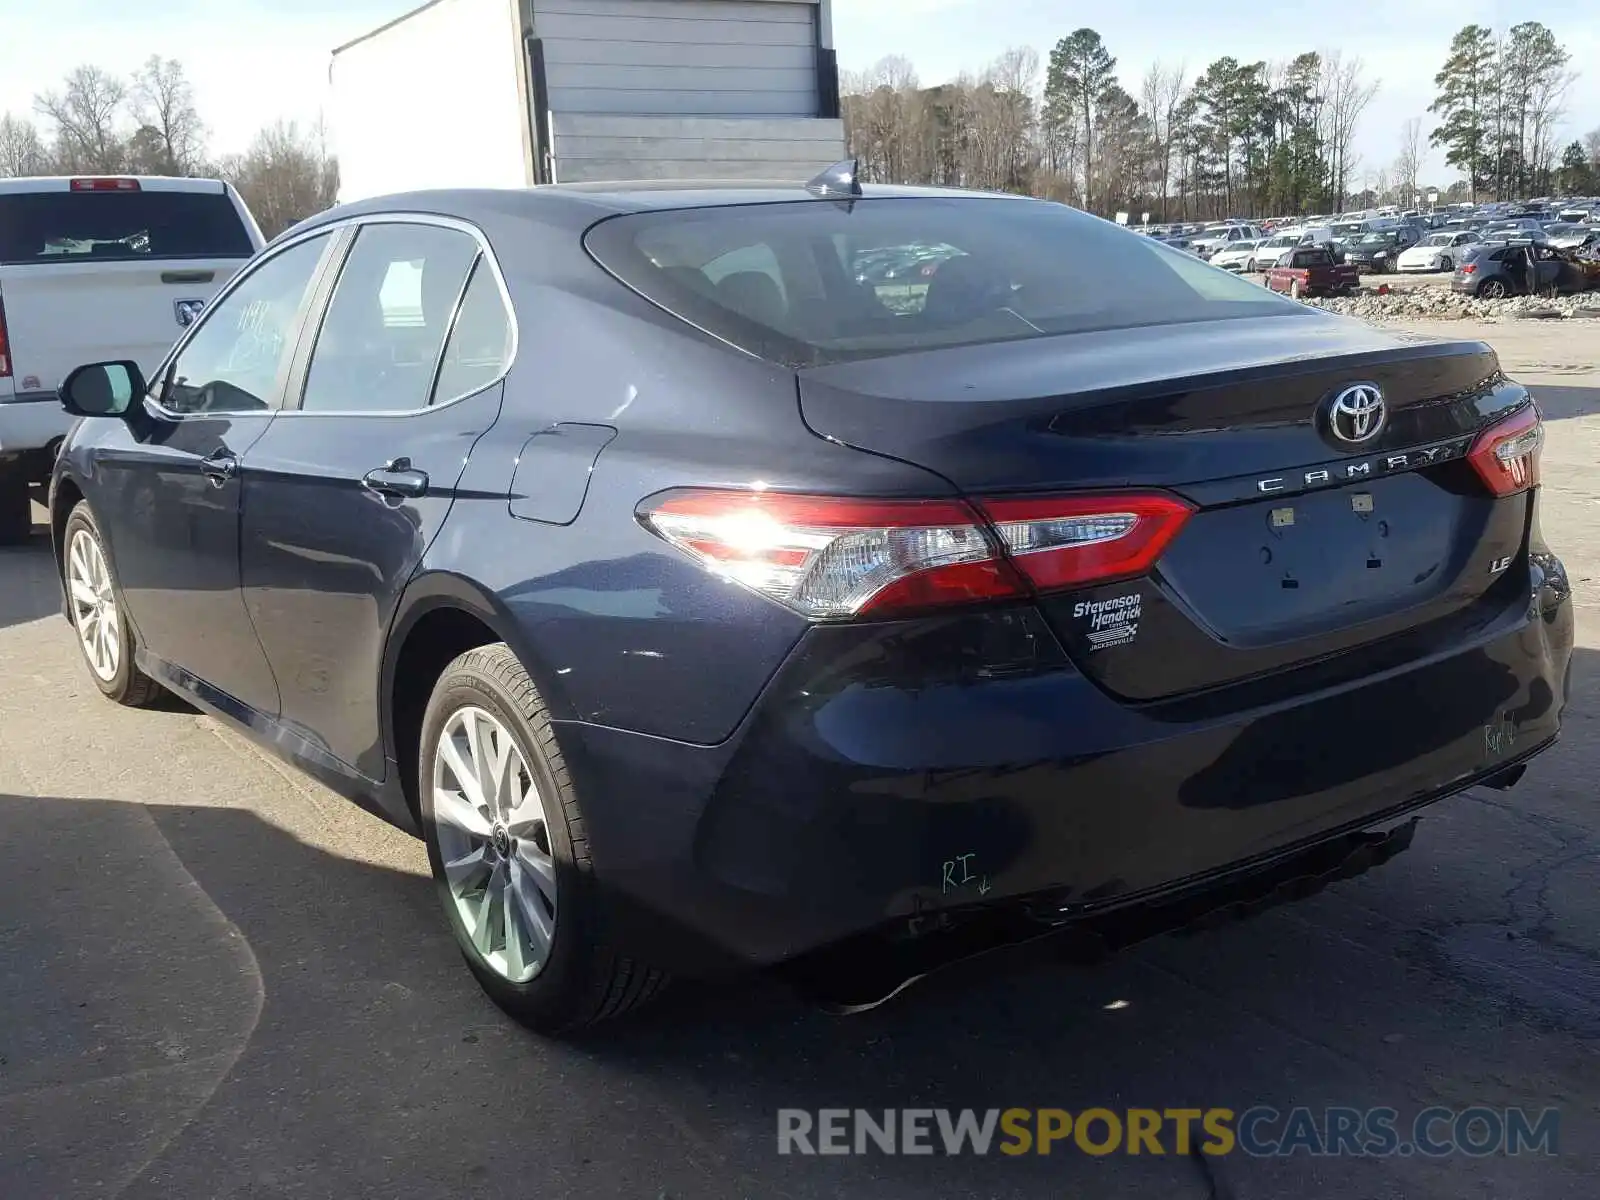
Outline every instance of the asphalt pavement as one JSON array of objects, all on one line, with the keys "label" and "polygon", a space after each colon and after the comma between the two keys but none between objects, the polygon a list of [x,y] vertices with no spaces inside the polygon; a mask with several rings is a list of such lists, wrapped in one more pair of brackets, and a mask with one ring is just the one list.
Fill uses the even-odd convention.
[{"label": "asphalt pavement", "polygon": [[[136,713],[103,702],[89,680],[58,604],[45,538],[0,556],[0,1119],[0,1197],[10,1200],[278,1197],[562,1197],[699,1198],[1124,1197],[1344,1200],[1593,1197],[1600,1168],[1600,499],[1600,328],[1580,324],[1450,326],[1494,341],[1512,373],[1537,386],[1551,420],[1543,504],[1545,534],[1566,560],[1579,598],[1579,651],[1564,740],[1511,792],[1472,791],[1429,810],[1412,849],[1385,867],[1296,905],[1200,936],[1157,940],[1093,970],[1051,962],[957,972],[866,1015],[841,1019],[810,1011],[769,980],[683,988],[640,1015],[574,1043],[545,1042],[515,1027],[482,998],[451,944],[417,842],[333,796],[178,702]],[[1248,1107],[1558,1108],[1556,1154],[1439,1157],[1092,1155],[779,1157],[775,1126],[780,1108]]]}]

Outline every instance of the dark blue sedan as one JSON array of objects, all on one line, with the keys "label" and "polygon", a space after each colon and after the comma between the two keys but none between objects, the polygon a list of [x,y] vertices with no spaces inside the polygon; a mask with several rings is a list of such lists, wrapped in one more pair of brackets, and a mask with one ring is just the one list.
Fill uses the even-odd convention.
[{"label": "dark blue sedan", "polygon": [[[1310,890],[1404,849],[1418,808],[1478,782],[1507,787],[1560,730],[1574,628],[1566,574],[1538,531],[1540,410],[1483,343],[1404,339],[1291,302],[1185,254],[1055,203],[953,192],[860,187],[849,186],[570,187],[406,195],[337,208],[281,236],[219,293],[150,381],[130,362],[81,367],[61,389],[78,422],[56,464],[49,504],[65,604],[94,682],[112,700],[139,705],[166,688],[239,725],[310,773],[425,837],[444,911],[469,966],[499,1005],[540,1030],[565,1030],[628,1010],[675,976],[772,966],[836,1005],[870,1005],[930,969],[997,946],[1066,935],[1112,945]],[[937,272],[876,280],[856,264],[941,247]]]}]

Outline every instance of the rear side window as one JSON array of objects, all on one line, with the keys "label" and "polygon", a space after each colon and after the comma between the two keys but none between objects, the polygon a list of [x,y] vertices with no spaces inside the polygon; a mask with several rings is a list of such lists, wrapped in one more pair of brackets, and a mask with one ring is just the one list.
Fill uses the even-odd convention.
[{"label": "rear side window", "polygon": [[799,366],[940,348],[1092,331],[1275,314],[1303,316],[1306,309],[1187,254],[1059,204],[1009,199],[919,197],[868,199],[849,204],[815,201],[636,213],[604,220],[590,230],[585,243],[600,265],[667,311],[762,358]]},{"label": "rear side window", "polygon": [[443,403],[471,393],[493,382],[505,371],[511,360],[513,328],[505,303],[488,262],[481,257],[475,267],[444,351],[434,395],[434,403]]},{"label": "rear side window", "polygon": [[160,191],[120,192],[59,192],[0,193],[0,262],[12,265],[85,261],[135,261],[152,259],[249,258],[255,247],[231,200],[226,194]]}]

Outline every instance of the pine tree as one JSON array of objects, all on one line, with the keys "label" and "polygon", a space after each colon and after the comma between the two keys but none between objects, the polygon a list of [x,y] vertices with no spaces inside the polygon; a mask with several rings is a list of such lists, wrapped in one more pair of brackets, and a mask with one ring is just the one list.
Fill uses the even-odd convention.
[{"label": "pine tree", "polygon": [[1431,132],[1430,143],[1447,148],[1446,162],[1461,171],[1468,179],[1470,200],[1476,201],[1479,189],[1486,184],[1497,156],[1491,142],[1495,103],[1495,79],[1498,65],[1496,43],[1491,29],[1473,23],[1460,30],[1452,40],[1448,58],[1434,80],[1439,93],[1429,111],[1440,118],[1440,124]]}]

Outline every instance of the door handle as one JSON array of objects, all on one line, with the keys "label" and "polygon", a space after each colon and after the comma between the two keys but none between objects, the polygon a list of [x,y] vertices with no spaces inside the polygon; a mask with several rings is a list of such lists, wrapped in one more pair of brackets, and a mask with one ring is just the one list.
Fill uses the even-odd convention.
[{"label": "door handle", "polygon": [[384,467],[369,471],[363,478],[362,483],[367,489],[385,497],[404,498],[414,498],[426,495],[429,485],[429,476],[424,472],[412,467],[409,458],[397,458]]},{"label": "door handle", "polygon": [[201,461],[201,471],[214,487],[221,488],[236,474],[239,464],[238,457],[226,450],[219,449]]}]

